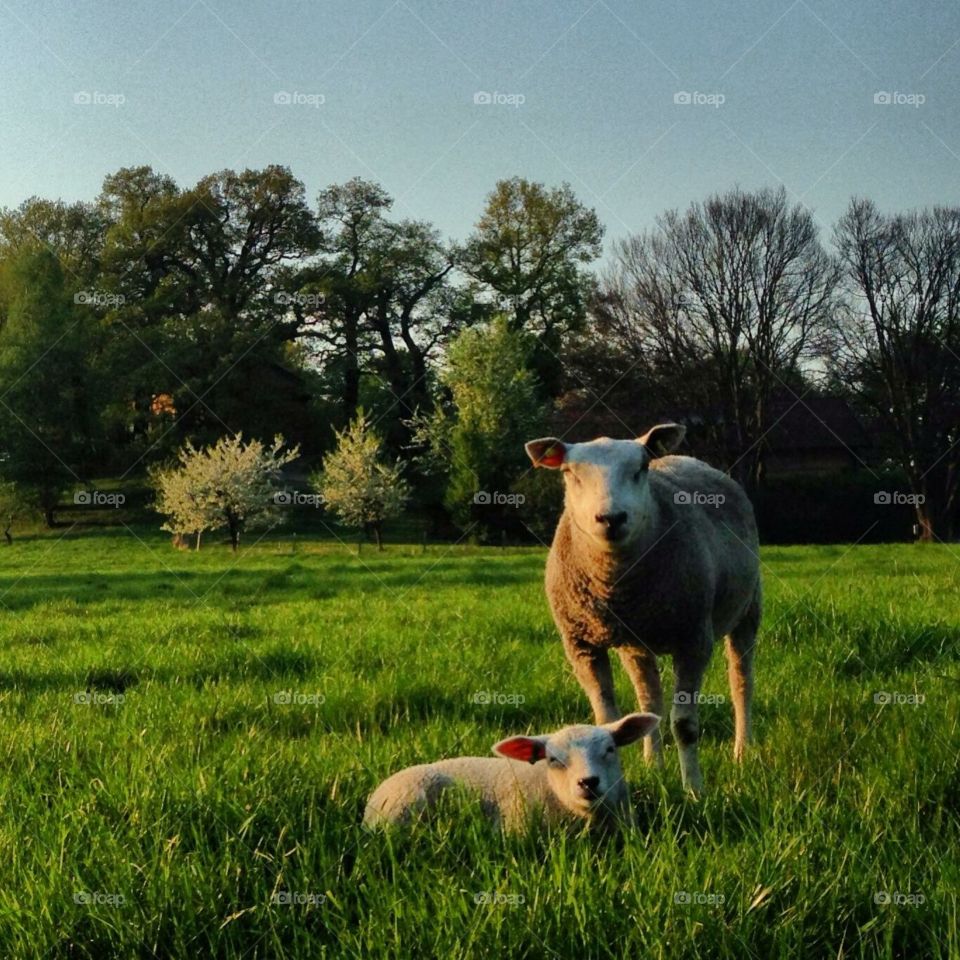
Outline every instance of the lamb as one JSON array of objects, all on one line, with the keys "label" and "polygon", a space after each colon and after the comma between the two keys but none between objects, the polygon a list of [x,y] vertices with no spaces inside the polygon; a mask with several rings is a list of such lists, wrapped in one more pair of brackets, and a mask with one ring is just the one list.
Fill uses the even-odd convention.
[{"label": "lamb", "polygon": [[[546,593],[574,673],[590,700],[597,724],[610,723],[619,717],[608,650],[615,649],[634,686],[641,710],[663,714],[663,700],[657,656],[672,655],[675,682],[670,724],[678,747],[683,785],[694,793],[703,789],[698,757],[700,685],[716,639],[725,636],[729,681],[735,717],[734,756],[739,763],[749,740],[754,648],[762,610],[757,533],[752,507],[742,488],[732,479],[695,458],[671,455],[685,436],[685,427],[673,423],[656,426],[638,440],[599,439],[570,445],[551,437],[527,442],[526,451],[535,466],[563,471],[566,501],[547,560]],[[643,745],[646,761],[662,764],[661,733],[656,729]]]},{"label": "lamb", "polygon": [[537,818],[542,823],[586,823],[603,831],[633,819],[617,749],[648,735],[658,724],[660,718],[651,714],[634,713],[602,726],[570,726],[545,736],[513,736],[496,743],[492,749],[499,757],[460,757],[409,767],[385,779],[369,797],[363,822],[366,828],[406,825],[431,811],[444,791],[455,786],[479,794],[484,813],[504,831],[515,832]]}]

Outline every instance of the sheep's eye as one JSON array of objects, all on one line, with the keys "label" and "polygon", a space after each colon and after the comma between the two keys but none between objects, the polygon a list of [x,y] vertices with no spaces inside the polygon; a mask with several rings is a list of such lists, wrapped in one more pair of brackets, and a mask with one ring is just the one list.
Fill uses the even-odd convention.
[{"label": "sheep's eye", "polygon": [[615,753],[616,749],[615,745],[611,745],[607,748],[606,753],[607,755],[611,755]]},{"label": "sheep's eye", "polygon": [[565,766],[557,757],[549,756],[548,759],[548,763],[551,767],[558,768],[562,768]]}]

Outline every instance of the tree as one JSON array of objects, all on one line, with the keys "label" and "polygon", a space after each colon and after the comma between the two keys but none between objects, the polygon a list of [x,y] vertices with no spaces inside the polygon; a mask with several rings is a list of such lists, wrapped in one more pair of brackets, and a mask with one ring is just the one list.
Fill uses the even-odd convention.
[{"label": "tree", "polygon": [[888,448],[909,479],[921,540],[947,539],[953,536],[960,476],[960,208],[936,208],[908,214],[882,215],[870,200],[854,199],[836,227],[835,236],[851,301],[836,328],[839,348],[834,358],[836,370],[881,425]]},{"label": "tree", "polygon": [[[222,171],[203,178],[192,189],[180,190],[173,181],[145,167],[122,170],[106,179],[99,204],[113,218],[104,253],[105,282],[119,298],[119,305],[104,316],[112,337],[112,364],[121,372],[116,409],[138,436],[147,432],[156,395],[170,395],[180,435],[209,436],[242,430],[261,433],[278,421],[295,422],[305,401],[304,378],[289,344],[298,336],[296,322],[277,292],[286,270],[311,258],[318,249],[320,236],[301,183],[285,167],[273,165],[260,170]],[[248,403],[251,391],[259,393],[260,403]]]},{"label": "tree", "polygon": [[419,422],[417,439],[425,448],[429,466],[447,476],[445,505],[460,528],[488,536],[494,531],[520,528],[515,499],[509,499],[513,485],[527,468],[523,444],[541,431],[545,414],[541,385],[530,367],[533,346],[531,334],[513,329],[505,316],[498,316],[489,324],[464,330],[450,346],[440,381],[450,394],[450,404]]},{"label": "tree", "polygon": [[[317,355],[339,383],[339,397],[345,422],[351,422],[361,402],[361,381],[366,372],[386,381],[398,447],[406,438],[401,426],[417,407],[429,405],[428,363],[432,354],[457,326],[456,314],[447,306],[448,278],[453,268],[451,256],[434,228],[422,221],[388,219],[393,200],[379,185],[356,177],[348,183],[329,187],[318,197],[318,219],[325,231],[324,256],[320,262],[299,272],[299,289],[290,299],[303,337],[317,345]],[[319,302],[311,302],[311,292],[323,294]],[[300,307],[304,297],[312,309]]]},{"label": "tree", "polygon": [[88,362],[96,334],[87,307],[75,304],[57,257],[47,247],[25,247],[4,263],[0,276],[3,300],[8,306],[6,320],[0,335],[0,476],[18,487],[21,497],[40,511],[49,527],[55,525],[55,510],[64,491],[81,478],[98,434],[96,390],[97,385]]},{"label": "tree", "polygon": [[361,410],[347,428],[337,434],[337,448],[324,459],[322,471],[313,477],[313,486],[343,523],[374,534],[378,550],[382,550],[382,526],[385,521],[399,515],[409,496],[409,486],[402,476],[402,464],[383,462],[381,452],[382,442],[367,415]]},{"label": "tree", "polygon": [[156,510],[168,518],[161,527],[178,537],[196,532],[196,545],[199,550],[201,532],[227,527],[233,552],[237,551],[241,532],[256,524],[268,524],[278,518],[274,500],[281,468],[299,455],[298,447],[282,453],[284,439],[278,435],[269,448],[256,439],[244,445],[242,435],[222,438],[214,445],[198,450],[189,440],[178,454],[179,466],[155,469],[151,475],[157,492]]},{"label": "tree", "polygon": [[544,384],[552,391],[558,366],[555,359],[565,334],[582,326],[595,281],[584,267],[600,255],[603,230],[595,212],[581,205],[567,183],[555,189],[517,177],[497,182],[474,232],[459,251],[458,265],[491,300],[494,311],[505,311],[510,329],[531,331],[539,336],[532,361]]},{"label": "tree", "polygon": [[770,402],[778,391],[790,390],[804,361],[818,354],[831,321],[839,279],[837,266],[823,249],[812,214],[800,205],[789,206],[783,188],[750,193],[737,189],[691,205],[684,215],[672,210],[658,218],[656,229],[616,244],[614,266],[605,279],[598,309],[603,326],[628,349],[637,364],[659,375],[664,392],[711,425],[715,447],[727,449],[727,461],[749,489],[756,489],[763,481]]}]

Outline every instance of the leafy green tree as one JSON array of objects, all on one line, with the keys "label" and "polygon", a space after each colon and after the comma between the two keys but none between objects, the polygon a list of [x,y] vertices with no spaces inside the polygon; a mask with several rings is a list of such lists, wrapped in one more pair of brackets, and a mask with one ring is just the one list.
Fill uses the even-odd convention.
[{"label": "leafy green tree", "polygon": [[518,529],[521,525],[517,503],[511,492],[526,468],[523,444],[541,430],[546,411],[538,378],[530,368],[533,347],[531,334],[512,328],[507,318],[499,315],[489,324],[464,330],[450,346],[440,381],[450,394],[450,404],[419,423],[417,438],[425,447],[428,465],[446,475],[445,505],[459,528],[486,537],[496,530]]},{"label": "leafy green tree", "polygon": [[89,311],[82,305],[75,304],[57,257],[47,247],[26,247],[3,264],[0,279],[4,302],[8,304],[6,321],[0,334],[0,476],[16,485],[22,497],[41,512],[48,526],[55,525],[55,510],[64,491],[79,480],[92,453],[97,430],[96,380],[87,362],[95,339]]},{"label": "leafy green tree", "polygon": [[252,526],[268,524],[278,519],[275,497],[281,468],[299,455],[299,448],[283,452],[284,439],[278,435],[269,448],[256,439],[244,445],[242,435],[223,437],[216,444],[197,450],[189,440],[178,454],[179,466],[154,469],[151,475],[157,492],[156,510],[167,518],[162,527],[178,538],[195,533],[198,550],[203,531],[227,528],[233,552],[237,551],[241,533]]},{"label": "leafy green tree", "polygon": [[458,265],[475,283],[478,296],[486,297],[495,311],[505,311],[511,330],[527,330],[538,335],[531,360],[546,388],[552,392],[559,383],[557,357],[566,333],[582,328],[595,285],[593,277],[585,268],[600,255],[603,229],[595,212],[579,202],[568,184],[552,189],[519,177],[497,182],[474,232],[459,251]]},{"label": "leafy green tree", "polygon": [[313,485],[326,504],[345,525],[360,528],[375,535],[378,550],[382,550],[382,528],[385,521],[399,515],[409,496],[409,486],[403,477],[401,463],[384,463],[382,452],[382,442],[367,415],[361,410],[349,426],[337,434],[337,447],[324,460],[322,471],[314,476]]}]

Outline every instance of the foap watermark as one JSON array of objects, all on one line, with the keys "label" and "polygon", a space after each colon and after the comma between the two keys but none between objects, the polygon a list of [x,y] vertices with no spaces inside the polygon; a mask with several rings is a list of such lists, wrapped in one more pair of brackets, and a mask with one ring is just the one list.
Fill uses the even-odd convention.
[{"label": "foap watermark", "polygon": [[75,506],[91,508],[111,508],[116,509],[124,505],[126,501],[125,494],[118,492],[109,493],[97,490],[82,490],[74,492],[73,501]]},{"label": "foap watermark", "polygon": [[99,91],[76,91],[73,96],[73,101],[75,105],[92,106],[111,106],[117,109],[126,102],[126,98],[124,94],[120,93],[107,93]]},{"label": "foap watermark", "polygon": [[875,105],[894,106],[911,106],[917,109],[926,102],[926,96],[918,93],[905,93],[898,91],[878,91],[874,94],[873,101]]},{"label": "foap watermark", "polygon": [[498,892],[484,891],[473,894],[473,900],[476,905],[487,906],[517,906],[526,904],[526,897],[522,894],[511,894]]},{"label": "foap watermark", "polygon": [[75,305],[87,305],[97,307],[118,307],[123,305],[127,301],[124,295],[95,290],[86,290],[75,293],[73,299]]},{"label": "foap watermark", "polygon": [[673,900],[674,904],[683,905],[701,905],[716,906],[724,904],[726,899],[725,895],[700,892],[679,891],[674,894]]},{"label": "foap watermark", "polygon": [[313,493],[305,493],[294,490],[282,490],[276,491],[273,495],[273,503],[278,506],[291,507],[298,507],[305,506],[314,508],[318,508],[323,505],[324,500],[321,494]]},{"label": "foap watermark", "polygon": [[498,491],[484,491],[482,490],[475,493],[473,499],[473,503],[477,505],[516,506],[522,506],[526,499],[525,495],[517,493],[506,493]]},{"label": "foap watermark", "polygon": [[724,94],[718,92],[708,93],[697,91],[676,91],[673,96],[673,101],[675,105],[707,106],[717,109],[725,103],[726,98]]},{"label": "foap watermark", "polygon": [[472,703],[482,705],[506,705],[515,706],[525,703],[525,696],[521,694],[511,693],[503,693],[495,691],[484,691],[475,691],[470,698]]},{"label": "foap watermark", "polygon": [[316,906],[323,905],[327,899],[325,894],[294,891],[277,891],[271,894],[270,902],[272,905],[295,906]]},{"label": "foap watermark", "polygon": [[873,703],[880,705],[904,705],[917,706],[925,703],[925,694],[908,693],[885,691],[879,691],[873,694]]},{"label": "foap watermark", "polygon": [[485,91],[476,91],[473,96],[473,101],[474,105],[487,105],[510,106],[518,108],[524,104],[526,99],[524,94],[516,93],[504,93],[496,91],[491,92]]},{"label": "foap watermark", "polygon": [[311,706],[318,706],[325,703],[326,699],[324,693],[312,692],[308,693],[304,692],[289,690],[282,690],[273,694],[272,698],[274,703],[280,705]]},{"label": "foap watermark", "polygon": [[280,306],[299,306],[305,308],[316,308],[325,305],[325,295],[321,293],[310,293],[296,292],[278,291],[274,293],[273,299],[274,303]]},{"label": "foap watermark", "polygon": [[73,694],[72,700],[75,704],[89,706],[106,706],[121,705],[125,702],[126,698],[125,694],[117,692],[81,691]]},{"label": "foap watermark", "polygon": [[79,905],[102,905],[121,906],[126,903],[126,899],[123,894],[115,893],[108,893],[100,891],[78,891],[73,894],[73,902]]},{"label": "foap watermark", "polygon": [[711,506],[716,508],[722,505],[726,499],[725,495],[717,493],[707,493],[700,491],[685,491],[681,490],[674,493],[673,502],[678,505],[690,505]]},{"label": "foap watermark", "polygon": [[874,493],[873,501],[875,505],[908,505],[913,506],[925,504],[925,494],[919,494],[907,493],[900,491],[879,491]]},{"label": "foap watermark", "polygon": [[320,93],[305,93],[297,91],[277,91],[272,98],[275,105],[292,106],[306,106],[317,108],[326,103],[325,95]]},{"label": "foap watermark", "polygon": [[725,703],[725,697],[721,694],[704,694],[698,691],[675,691],[673,697],[673,703],[679,705],[698,704],[721,704]]},{"label": "foap watermark", "polygon": [[873,898],[874,905],[919,906],[924,904],[926,900],[924,894],[912,893],[908,894],[896,891],[892,892],[884,891],[879,891],[874,893]]}]

